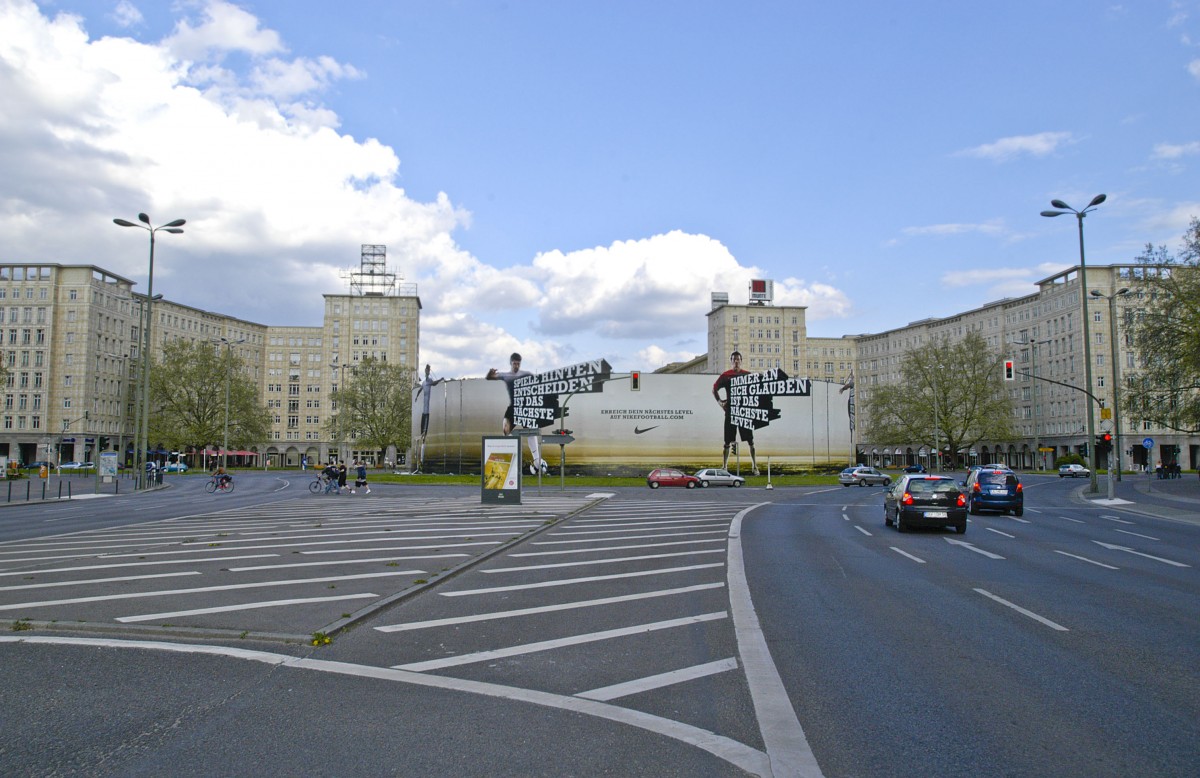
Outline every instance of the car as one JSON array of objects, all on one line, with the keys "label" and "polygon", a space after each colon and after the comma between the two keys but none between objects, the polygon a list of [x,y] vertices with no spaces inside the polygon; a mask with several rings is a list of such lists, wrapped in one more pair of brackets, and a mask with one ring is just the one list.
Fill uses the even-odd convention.
[{"label": "car", "polygon": [[729,487],[740,487],[744,485],[745,481],[743,477],[729,473],[727,470],[718,468],[706,468],[696,472],[695,476],[700,480],[702,488],[711,485],[721,485]]},{"label": "car", "polygon": [[60,470],[94,470],[96,466],[91,462],[68,462],[62,464]]},{"label": "car", "polygon": [[52,469],[55,467],[54,462],[44,461],[36,461],[24,466],[25,469],[36,470],[46,467]]},{"label": "car", "polygon": [[994,510],[1004,513],[1011,512],[1016,516],[1023,515],[1023,488],[1016,473],[1007,469],[985,468],[971,472],[965,483],[969,513],[976,515],[982,510]]},{"label": "car", "polygon": [[990,463],[988,464],[982,465],[982,469],[1006,470],[1012,470],[1008,465],[1001,463]]},{"label": "car", "polygon": [[895,526],[900,533],[916,527],[940,527],[952,526],[958,534],[966,533],[967,517],[967,499],[959,482],[949,477],[924,474],[904,475],[884,494],[885,526]]},{"label": "car", "polygon": [[1059,467],[1058,473],[1060,478],[1071,477],[1079,477],[1090,478],[1092,471],[1080,464],[1064,464]]},{"label": "car", "polygon": [[169,462],[164,467],[165,472],[172,473],[176,472],[181,473],[187,472],[189,468],[187,464],[183,462]]},{"label": "car", "polygon": [[854,485],[865,486],[876,484],[887,486],[892,483],[891,477],[872,467],[860,466],[847,468],[841,471],[838,479],[840,484],[847,487]]},{"label": "car", "polygon": [[927,469],[922,463],[914,463],[904,468],[903,472],[907,474],[922,474],[927,473]]},{"label": "car", "polygon": [[695,476],[686,474],[680,470],[672,468],[656,468],[647,477],[647,484],[652,489],[656,489],[662,486],[680,486],[691,489],[701,484],[701,480]]}]

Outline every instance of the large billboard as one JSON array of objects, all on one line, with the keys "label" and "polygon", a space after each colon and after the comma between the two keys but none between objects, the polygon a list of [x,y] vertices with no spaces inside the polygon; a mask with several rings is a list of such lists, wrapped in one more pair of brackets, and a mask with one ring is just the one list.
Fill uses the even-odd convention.
[{"label": "large billboard", "polygon": [[[781,370],[738,375],[720,396],[729,398],[725,406],[714,396],[714,375],[640,373],[640,388],[633,389],[627,374],[610,373],[598,388],[592,381],[563,382],[562,387],[577,390],[556,394],[554,401],[538,399],[537,407],[554,406],[556,418],[549,427],[538,412],[537,425],[542,427],[543,456],[552,467],[559,463],[559,448],[552,445],[554,428],[571,429],[574,441],[565,447],[568,468],[601,472],[625,465],[644,470],[656,466],[722,466],[727,422],[751,429],[758,465],[765,468],[768,457],[773,465],[808,468],[845,464],[851,456],[851,433],[846,398],[838,394],[843,384],[786,377]],[[431,388],[424,457],[425,471],[479,472],[483,436],[500,435],[509,397],[502,384],[481,379],[447,380]],[[728,465],[750,466],[747,446],[740,443]],[[414,430],[419,430],[424,398],[418,398],[413,405]],[[560,376],[562,371],[551,371],[533,378]]]}]

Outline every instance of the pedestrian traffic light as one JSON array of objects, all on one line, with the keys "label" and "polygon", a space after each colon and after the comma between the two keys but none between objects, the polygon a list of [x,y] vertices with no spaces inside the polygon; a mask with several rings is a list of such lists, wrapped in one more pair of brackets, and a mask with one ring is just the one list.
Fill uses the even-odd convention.
[{"label": "pedestrian traffic light", "polygon": [[1105,432],[1102,437],[1104,442],[1107,444],[1111,444],[1112,438],[1112,433]]},{"label": "pedestrian traffic light", "polygon": [[630,376],[631,386],[630,384],[631,391],[640,391],[640,371],[632,371]]},{"label": "pedestrian traffic light", "polygon": [[1004,360],[1004,380],[1009,381],[1013,381],[1015,376],[1014,365],[1014,360]]}]

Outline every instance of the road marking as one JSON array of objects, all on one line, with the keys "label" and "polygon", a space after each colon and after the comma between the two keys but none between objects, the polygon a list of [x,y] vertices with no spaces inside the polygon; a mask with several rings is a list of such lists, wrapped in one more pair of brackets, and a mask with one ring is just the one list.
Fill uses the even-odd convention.
[{"label": "road marking", "polygon": [[4,604],[0,605],[0,611],[17,610],[34,607],[62,605],[149,597],[192,594],[255,588],[316,583],[326,583],[411,574],[403,571],[375,573],[288,580],[259,582],[181,589],[125,593],[33,602]]},{"label": "road marking", "polygon": [[638,577],[681,572],[718,567],[723,567],[724,563],[714,563],[695,565],[673,568],[664,568],[633,572],[629,573],[555,580],[543,582],[455,591],[447,591],[439,592],[440,596],[451,597],[493,593],[560,586],[599,581]]},{"label": "road marking", "polygon": [[631,535],[627,537],[610,538],[592,538],[576,540],[539,541],[530,542],[534,546],[588,543],[598,543],[628,540],[640,540],[656,538],[707,535],[727,535],[726,529],[695,532],[677,532],[652,535]]},{"label": "road marking", "polygon": [[730,524],[728,570],[730,604],[740,658],[769,760],[769,765],[762,775],[797,776],[804,778],[822,778],[822,773],[772,658],[753,605],[746,575],[741,540],[741,523],[746,514],[758,506],[751,506],[738,513]]},{"label": "road marking", "polygon": [[916,562],[925,565],[926,561],[907,552],[897,547],[892,546],[890,549]]},{"label": "road marking", "polygon": [[[33,574],[41,575],[51,573],[74,572],[88,570],[166,565],[194,564],[200,561],[209,562],[278,557],[278,554],[259,554],[249,555],[205,558],[201,560],[192,559],[120,563],[47,569],[39,569],[35,571],[26,570],[13,572],[0,572],[0,576],[28,575]],[[18,560],[6,560],[7,564]]]},{"label": "road marking", "polygon": [[1109,569],[1114,570],[1119,570],[1120,568],[1106,564],[1081,556],[1058,550],[1053,550],[1057,553]]},{"label": "road marking", "polygon": [[1020,523],[1031,524],[1031,521],[1021,518],[1017,517],[1013,516],[1015,517],[1011,517],[1012,520]]},{"label": "road marking", "polygon": [[622,637],[669,629],[728,618],[727,611],[716,612],[596,632],[478,652],[413,663],[394,665],[392,669],[422,672],[516,656]]},{"label": "road marking", "polygon": [[594,548],[570,549],[517,553],[508,554],[511,557],[528,557],[573,554],[594,553],[612,551],[630,550],[644,548],[655,548],[710,543],[724,543],[723,539],[707,539],[680,541],[674,541],[662,543],[651,543]]},{"label": "road marking", "polygon": [[1134,525],[1137,523],[1135,522],[1123,520],[1115,516],[1102,515],[1101,518],[1111,521],[1127,525]]},{"label": "road marking", "polygon": [[1103,547],[1113,550],[1119,550],[1153,560],[1161,562],[1178,567],[1188,568],[1190,565],[1159,557],[1139,552],[1131,548],[1097,541],[1092,541]]},{"label": "road marking", "polygon": [[969,550],[993,559],[1005,559],[1005,557],[980,549],[971,544],[964,541],[957,540],[950,538],[943,538],[949,543],[964,547]]},{"label": "road marking", "polygon": [[1086,524],[1086,522],[1081,520],[1076,519],[1064,516],[1061,517],[1061,519],[1072,522],[1082,524]]},{"label": "road marking", "polygon": [[486,574],[491,574],[513,572],[524,572],[536,570],[575,567],[669,558],[688,556],[714,554],[725,554],[725,548],[719,549],[698,549],[686,551],[636,556],[565,562],[487,569],[479,571]]},{"label": "road marking", "polygon": [[433,549],[438,550],[448,548],[457,548],[479,546],[492,546],[499,545],[501,541],[483,541],[477,542],[424,545],[409,545],[397,547],[387,547],[364,549],[358,548],[299,551],[300,555],[318,555],[364,553],[376,553],[382,551],[407,551]]},{"label": "road marking", "polygon": [[1159,541],[1159,538],[1137,533],[1135,532],[1120,529],[1116,529],[1115,531],[1121,533],[1155,541]]},{"label": "road marking", "polygon": [[318,603],[355,599],[377,598],[381,596],[373,593],[356,594],[325,597],[289,599],[253,603],[150,614],[134,616],[118,617],[116,621],[126,623],[147,621],[185,616],[203,615],[290,605]]},{"label": "road marking", "polygon": [[986,527],[987,530],[1011,539],[1015,539],[1015,536],[996,529],[990,527]]},{"label": "road marking", "polygon": [[983,589],[977,588],[973,590],[1026,616],[1046,625],[1058,631],[1069,631],[1068,628],[1062,626],[1054,622],[1013,603],[997,596]]},{"label": "road marking", "polygon": [[462,624],[488,620],[515,617],[626,602],[725,587],[724,582],[715,582],[679,588],[556,604],[551,605],[485,613],[375,627],[377,631],[388,633]]},{"label": "road marking", "polygon": [[[0,642],[52,645],[95,646],[122,649],[152,650],[226,657],[301,670],[309,670],[360,678],[412,684],[429,688],[457,691],[587,715],[631,726],[676,740],[709,753],[752,775],[771,775],[772,762],[766,754],[737,741],[691,725],[623,707],[576,697],[462,679],[409,672],[327,660],[305,659],[287,655],[229,647],[149,641],[127,641],[111,639],[0,635]],[[819,770],[805,775],[819,776]]]},{"label": "road marking", "polygon": [[664,673],[579,693],[575,695],[582,698],[605,701],[673,685],[712,675],[737,669],[737,659],[729,658]]},{"label": "road marking", "polygon": [[[463,554],[438,554],[407,557],[383,557],[359,559],[342,559],[272,565],[264,565],[227,568],[232,572],[239,572],[293,568],[370,563],[388,563],[418,559],[439,559],[455,557],[464,557],[469,555]],[[418,573],[425,572],[421,570],[415,570],[409,572]]]},{"label": "road marking", "polygon": [[873,536],[873,534],[861,526],[857,525],[854,525],[856,529],[862,533],[867,536]]},{"label": "road marking", "polygon": [[[624,533],[633,538],[642,537],[639,533],[641,530],[629,527],[618,529],[559,531],[548,534],[557,537],[562,537],[596,535],[610,535]],[[645,527],[644,531],[654,532],[666,529],[674,530],[705,529],[716,527],[725,527],[729,524],[727,520],[713,520],[700,524],[696,524],[693,519],[693,524],[682,526],[659,527],[659,526]]]},{"label": "road marking", "polygon": [[33,589],[80,585],[101,584],[115,582],[123,582],[173,577],[201,575],[200,571],[184,571],[175,573],[152,574],[137,576],[127,576],[97,579],[49,582],[1,587],[0,591],[15,591]]}]

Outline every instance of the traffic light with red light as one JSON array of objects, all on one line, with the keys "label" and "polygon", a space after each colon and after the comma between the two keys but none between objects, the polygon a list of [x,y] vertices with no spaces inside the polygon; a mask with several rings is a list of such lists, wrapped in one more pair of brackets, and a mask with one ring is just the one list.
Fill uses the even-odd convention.
[{"label": "traffic light with red light", "polygon": [[640,371],[632,371],[630,374],[630,387],[631,391],[640,391]]},{"label": "traffic light with red light", "polygon": [[1004,360],[1004,380],[1009,381],[1013,381],[1015,377],[1014,360]]}]

